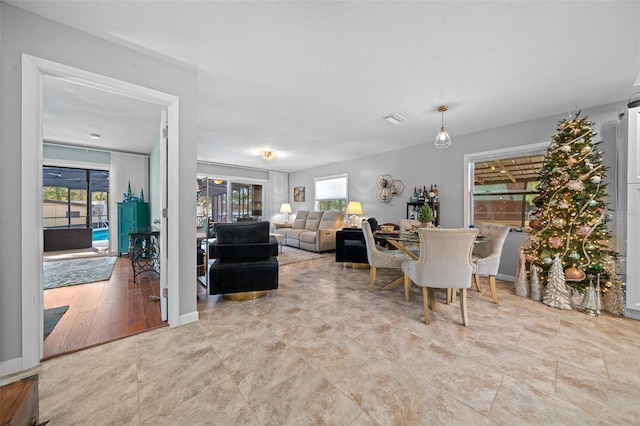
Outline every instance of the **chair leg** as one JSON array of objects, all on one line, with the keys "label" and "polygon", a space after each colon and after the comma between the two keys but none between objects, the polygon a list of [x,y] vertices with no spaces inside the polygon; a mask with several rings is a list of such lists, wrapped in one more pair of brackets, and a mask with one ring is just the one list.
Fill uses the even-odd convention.
[{"label": "chair leg", "polygon": [[458,289],[450,288],[447,289],[446,304],[450,304],[454,302],[455,302],[456,296],[457,298]]},{"label": "chair leg", "polygon": [[464,326],[468,326],[468,322],[467,303],[467,293],[466,288],[462,289],[461,290],[460,299],[460,303],[461,313],[463,324]]},{"label": "chair leg", "polygon": [[423,301],[423,306],[425,323],[429,325],[428,305],[428,294],[427,287],[422,287]]},{"label": "chair leg", "polygon": [[430,307],[432,311],[436,312],[439,310],[437,300],[435,294],[435,289],[431,288],[428,288],[428,291],[430,303]]},{"label": "chair leg", "polygon": [[404,275],[404,286],[405,302],[409,302],[410,298],[411,281],[410,277],[406,274],[402,274]]},{"label": "chair leg", "polygon": [[496,288],[496,283],[494,274],[489,276],[490,289],[493,300],[496,305],[499,305],[498,300]]},{"label": "chair leg", "polygon": [[480,278],[479,274],[473,274],[473,276],[476,288],[477,291],[479,292],[483,291],[481,289]]},{"label": "chair leg", "polygon": [[369,292],[372,292],[373,290],[376,277],[376,268],[372,266],[370,268],[369,287]]}]

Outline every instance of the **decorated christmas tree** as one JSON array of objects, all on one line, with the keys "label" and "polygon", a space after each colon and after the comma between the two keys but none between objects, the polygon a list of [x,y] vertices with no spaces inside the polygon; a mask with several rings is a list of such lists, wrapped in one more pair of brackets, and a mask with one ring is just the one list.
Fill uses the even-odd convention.
[{"label": "decorated christmas tree", "polygon": [[592,129],[592,123],[585,118],[574,117],[560,123],[548,149],[537,190],[539,194],[533,201],[536,207],[534,219],[530,221],[531,232],[530,237],[532,244],[525,252],[528,261],[539,266],[539,279],[545,284],[549,284],[549,271],[557,254],[563,271],[566,284],[581,293],[588,287],[588,275],[599,276],[603,293],[611,286],[615,279],[616,253],[610,249],[611,234],[606,230],[607,212],[605,173],[601,154],[592,140],[595,135]]}]

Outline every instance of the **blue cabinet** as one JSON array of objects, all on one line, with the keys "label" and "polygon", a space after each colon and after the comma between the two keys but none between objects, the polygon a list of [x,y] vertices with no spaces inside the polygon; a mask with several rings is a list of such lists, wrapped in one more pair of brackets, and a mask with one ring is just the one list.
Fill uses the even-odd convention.
[{"label": "blue cabinet", "polygon": [[142,227],[148,227],[150,224],[149,203],[117,203],[118,209],[118,253],[119,257],[123,253],[129,253],[129,244],[130,240],[129,235],[130,230]]}]

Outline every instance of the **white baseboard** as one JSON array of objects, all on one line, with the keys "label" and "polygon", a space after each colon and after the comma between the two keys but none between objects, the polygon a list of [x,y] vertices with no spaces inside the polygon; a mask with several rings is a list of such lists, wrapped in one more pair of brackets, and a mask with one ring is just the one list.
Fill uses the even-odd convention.
[{"label": "white baseboard", "polygon": [[179,323],[175,326],[190,324],[188,323],[197,322],[199,319],[199,315],[197,311],[195,311],[182,315],[180,315],[179,319]]},{"label": "white baseboard", "polygon": [[6,376],[22,371],[22,357],[16,358],[0,362],[0,378]]},{"label": "white baseboard", "polygon": [[640,311],[627,308],[626,307],[624,314],[625,317],[637,320],[640,320]]}]

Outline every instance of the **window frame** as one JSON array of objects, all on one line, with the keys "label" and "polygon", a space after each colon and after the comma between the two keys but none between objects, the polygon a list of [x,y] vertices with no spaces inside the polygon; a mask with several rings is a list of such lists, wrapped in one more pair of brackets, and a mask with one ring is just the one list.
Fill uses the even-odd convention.
[{"label": "window frame", "polygon": [[[464,223],[464,227],[468,227],[474,223],[474,215],[473,206],[474,194],[473,190],[474,186],[474,163],[481,161],[488,161],[513,157],[518,157],[539,154],[546,154],[551,141],[546,141],[537,143],[480,152],[464,154],[463,159],[463,163],[464,177],[463,181],[464,185],[464,204],[463,209],[464,213],[463,217]],[[495,192],[496,196],[500,193]]]}]

